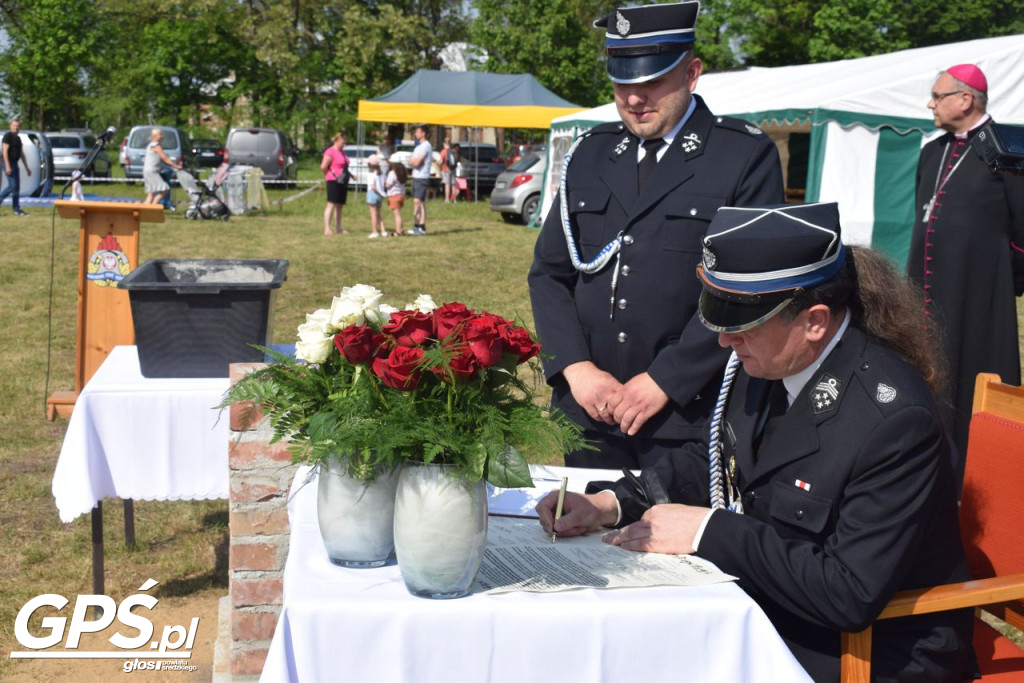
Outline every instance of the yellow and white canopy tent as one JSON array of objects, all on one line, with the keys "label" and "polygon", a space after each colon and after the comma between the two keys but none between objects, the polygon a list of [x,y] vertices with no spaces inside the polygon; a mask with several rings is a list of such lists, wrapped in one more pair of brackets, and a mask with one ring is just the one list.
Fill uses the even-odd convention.
[{"label": "yellow and white canopy tent", "polygon": [[414,75],[392,91],[380,97],[358,101],[358,120],[362,122],[419,123],[450,126],[483,127],[548,128],[553,118],[579,112],[582,108],[557,96],[529,74],[499,74],[471,71],[458,72],[448,71],[418,70]]}]

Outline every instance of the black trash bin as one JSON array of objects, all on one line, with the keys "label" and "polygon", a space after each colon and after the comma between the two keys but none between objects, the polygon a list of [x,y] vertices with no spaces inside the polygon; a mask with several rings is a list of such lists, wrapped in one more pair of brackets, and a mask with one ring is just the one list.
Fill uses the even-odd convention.
[{"label": "black trash bin", "polygon": [[262,362],[265,356],[251,344],[267,346],[271,340],[274,295],[285,279],[288,261],[277,259],[250,260],[228,259],[158,259],[145,262],[118,283],[118,288],[128,289],[141,371],[144,377],[228,377],[228,364],[236,362]]}]

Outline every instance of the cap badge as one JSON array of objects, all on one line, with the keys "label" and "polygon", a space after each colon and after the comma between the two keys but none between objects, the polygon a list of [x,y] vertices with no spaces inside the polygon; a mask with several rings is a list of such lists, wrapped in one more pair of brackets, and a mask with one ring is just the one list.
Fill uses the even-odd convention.
[{"label": "cap badge", "polygon": [[699,135],[694,132],[688,132],[683,135],[683,141],[681,146],[684,152],[691,153],[695,151],[701,147],[703,143]]},{"label": "cap badge", "polygon": [[876,396],[876,400],[880,403],[887,404],[892,402],[897,397],[897,393],[896,389],[883,383],[879,383],[877,387]]},{"label": "cap badge", "polygon": [[705,269],[714,270],[717,264],[717,257],[706,243],[703,249],[703,264]]},{"label": "cap badge", "polygon": [[748,132],[753,135],[764,135],[763,131],[757,127],[750,124],[744,124]]},{"label": "cap badge", "polygon": [[812,391],[811,399],[815,414],[819,414],[833,410],[837,406],[838,399],[842,386],[842,382],[826,373],[821,376]]},{"label": "cap badge", "polygon": [[631,26],[630,22],[623,16],[621,12],[616,11],[616,29],[620,36],[628,36]]},{"label": "cap badge", "polygon": [[616,155],[619,156],[628,148],[631,139],[627,136],[623,138],[613,150]]}]

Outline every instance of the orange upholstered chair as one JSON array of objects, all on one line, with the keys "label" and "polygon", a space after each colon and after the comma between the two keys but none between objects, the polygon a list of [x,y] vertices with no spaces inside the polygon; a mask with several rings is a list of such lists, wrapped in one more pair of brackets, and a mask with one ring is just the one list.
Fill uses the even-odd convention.
[{"label": "orange upholstered chair", "polygon": [[[970,607],[983,611],[1019,629],[1024,629],[1024,468],[1024,388],[1002,384],[996,374],[979,374],[976,384],[960,512],[961,532],[973,581],[897,593],[877,618],[886,619]],[[1024,651],[980,619],[975,619],[974,646],[984,681],[1024,682]],[[867,683],[870,679],[871,631],[870,627],[859,633],[843,633],[842,638],[842,683]]]}]

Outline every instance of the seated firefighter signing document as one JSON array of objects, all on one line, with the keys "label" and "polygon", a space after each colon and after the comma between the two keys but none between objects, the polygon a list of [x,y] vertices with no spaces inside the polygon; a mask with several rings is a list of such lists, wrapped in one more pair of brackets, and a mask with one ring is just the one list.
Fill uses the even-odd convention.
[{"label": "seated firefighter signing document", "polygon": [[[718,334],[718,343],[733,350],[707,431],[707,444],[688,444],[632,477],[588,487],[589,494],[567,493],[562,517],[555,519],[557,493],[547,495],[537,506],[542,530],[568,536],[614,527],[604,540],[625,549],[651,553],[696,554],[730,575],[761,606],[798,661],[815,681],[839,681],[841,632],[866,629],[897,591],[969,580],[959,529],[951,450],[933,396],[938,379],[932,338],[919,296],[884,257],[865,248],[843,246],[837,205],[833,203],[720,209],[709,226],[697,275],[702,287],[698,309],[703,325]],[[972,678],[974,672],[971,610],[878,621],[873,631],[872,675],[877,682],[955,683]]]}]

